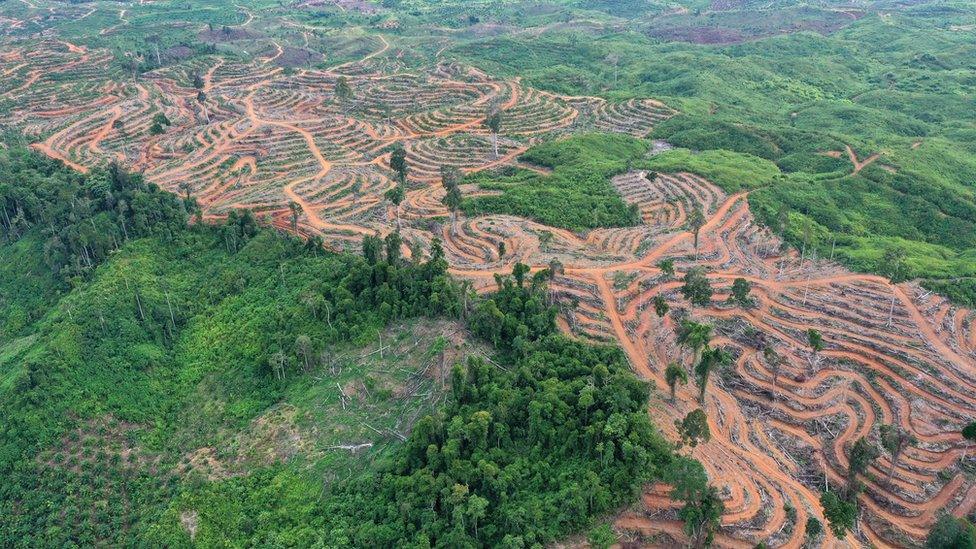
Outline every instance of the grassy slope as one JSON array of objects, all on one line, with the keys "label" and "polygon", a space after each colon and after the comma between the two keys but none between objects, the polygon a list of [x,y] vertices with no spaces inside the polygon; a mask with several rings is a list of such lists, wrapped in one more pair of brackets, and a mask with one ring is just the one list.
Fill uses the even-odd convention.
[{"label": "grassy slope", "polygon": [[738,153],[722,150],[708,150],[696,153],[685,149],[674,149],[656,155],[640,163],[641,167],[660,172],[673,172],[686,171],[698,174],[708,179],[729,193],[755,189],[772,184],[780,174],[779,168],[770,161],[744,153]]},{"label": "grassy slope", "polygon": [[628,226],[637,222],[638,218],[621,199],[610,183],[611,177],[625,170],[643,156],[649,145],[644,141],[620,135],[600,134],[585,134],[533,147],[522,156],[522,160],[552,169],[552,175],[542,175],[526,170],[518,170],[508,174],[484,173],[469,177],[466,181],[478,183],[482,189],[502,191],[500,195],[467,199],[463,206],[466,213],[503,213],[527,217],[548,225],[578,230],[607,226]]}]

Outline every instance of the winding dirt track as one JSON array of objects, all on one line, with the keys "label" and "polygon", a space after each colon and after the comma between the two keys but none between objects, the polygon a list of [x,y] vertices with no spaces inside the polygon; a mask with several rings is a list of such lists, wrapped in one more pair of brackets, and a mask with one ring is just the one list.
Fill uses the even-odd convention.
[{"label": "winding dirt track", "polygon": [[[651,182],[638,173],[623,174],[613,181],[623,198],[639,207],[646,225],[578,234],[510,216],[496,215],[447,221],[439,168],[449,164],[470,172],[518,163],[518,156],[534,142],[592,128],[641,135],[674,111],[652,100],[611,103],[599,98],[557,96],[454,65],[435,65],[420,74],[404,71],[398,50],[383,36],[364,58],[322,71],[305,70],[288,77],[261,58],[250,64],[211,57],[153,71],[134,83],[109,70],[110,55],[57,41],[7,45],[0,52],[0,69],[8,80],[0,90],[18,100],[10,118],[29,135],[44,136],[32,146],[82,172],[118,157],[173,192],[188,187],[203,207],[206,219],[218,219],[234,208],[250,208],[283,229],[291,226],[289,201],[298,205],[298,232],[322,236],[329,247],[354,249],[364,235],[394,230],[394,213],[382,196],[394,185],[388,168],[388,145],[402,142],[410,155],[409,191],[398,212],[406,242],[425,250],[435,236],[441,239],[454,274],[471,280],[478,291],[491,291],[494,273],[508,273],[517,260],[541,270],[556,258],[566,267],[551,289],[564,308],[559,323],[565,331],[587,339],[619,342],[637,373],[663,389],[665,364],[687,358],[674,339],[675,317],[656,317],[651,300],[662,295],[672,308],[715,326],[714,344],[730,347],[737,359],[726,371],[714,376],[705,397],[714,439],[694,450],[725,498],[727,510],[718,544],[726,547],[801,546],[807,517],[824,518],[818,500],[825,481],[839,483],[847,467],[846,447],[860,436],[876,437],[879,423],[897,423],[921,440],[899,461],[891,487],[885,482],[889,461],[881,458],[867,483],[859,531],[843,542],[827,537],[823,546],[917,544],[941,508],[963,515],[976,506],[976,485],[962,474],[957,463],[967,449],[957,431],[976,411],[976,316],[910,284],[893,286],[880,277],[850,273],[829,262],[779,253],[779,242],[753,222],[745,193],[729,196],[704,179],[687,173],[661,174]],[[665,486],[651,486],[643,496],[640,510],[623,513],[616,525],[650,545],[669,546],[684,539]],[[717,293],[711,306],[692,310],[679,294],[680,282],[663,276],[656,264],[673,258],[679,276],[694,265],[705,265]],[[650,412],[667,437],[676,438],[672,421],[697,407],[695,386],[680,387],[676,404],[656,398]],[[755,307],[743,309],[724,304],[728,289],[737,276],[752,282]],[[776,382],[755,343],[758,331],[785,359]],[[505,114],[497,159],[483,121],[493,104]],[[697,203],[707,215],[697,252],[684,225],[687,212]],[[812,357],[805,340],[808,327],[822,331],[827,349]],[[347,77],[355,96],[343,103],[333,91],[340,75]],[[172,123],[156,136],[149,130],[158,112]],[[848,150],[856,172],[875,159],[860,161]],[[203,98],[191,85],[199,74]]]}]

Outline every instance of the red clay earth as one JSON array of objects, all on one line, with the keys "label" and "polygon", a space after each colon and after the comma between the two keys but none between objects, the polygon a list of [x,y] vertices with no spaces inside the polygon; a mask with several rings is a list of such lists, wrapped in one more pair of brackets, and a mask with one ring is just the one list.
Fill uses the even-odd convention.
[{"label": "red clay earth", "polygon": [[[147,179],[177,193],[187,188],[200,202],[208,219],[218,219],[234,208],[252,208],[281,228],[291,227],[289,201],[299,205],[298,232],[321,235],[329,247],[355,249],[364,234],[385,234],[395,229],[394,213],[382,194],[394,184],[384,149],[400,141],[410,153],[410,189],[399,211],[405,239],[425,250],[435,236],[441,238],[454,275],[470,279],[479,291],[491,291],[494,273],[509,273],[516,260],[543,269],[554,259],[566,266],[551,290],[564,309],[559,326],[581,338],[620,342],[636,372],[663,389],[665,364],[687,358],[674,339],[675,318],[658,318],[650,305],[655,296],[716,327],[714,344],[728,346],[736,357],[733,367],[713,377],[705,397],[714,439],[694,450],[723,494],[727,509],[718,543],[726,547],[801,546],[807,517],[825,520],[818,500],[825,478],[839,483],[846,470],[846,446],[883,423],[901,424],[921,441],[904,452],[890,486],[884,481],[890,462],[881,457],[867,481],[859,533],[846,539],[851,545],[897,546],[919,542],[942,508],[963,516],[976,506],[976,486],[960,469],[959,460],[968,450],[958,431],[976,412],[976,316],[910,283],[892,285],[881,277],[850,273],[831,261],[780,253],[779,241],[753,221],[745,194],[729,196],[701,177],[686,173],[661,174],[650,182],[640,173],[621,174],[613,182],[625,200],[640,207],[644,225],[579,234],[511,216],[491,215],[458,219],[452,227],[441,201],[440,167],[448,163],[470,172],[512,163],[532,143],[591,128],[640,135],[675,111],[651,99],[612,104],[598,98],[558,96],[456,65],[441,64],[424,71],[404,71],[397,47],[379,36],[372,51],[359,60],[323,70],[299,70],[289,75],[272,64],[281,46],[249,64],[211,57],[183,62],[139,77],[111,80],[108,53],[53,40],[5,45],[0,50],[0,96],[16,100],[9,120],[37,140],[33,147],[82,171],[113,159],[145,172]],[[665,486],[650,486],[637,510],[621,514],[616,525],[644,544],[668,546],[684,540]],[[704,265],[717,292],[711,306],[691,309],[679,294],[680,281],[664,277],[656,264],[674,258],[679,277],[692,266]],[[697,407],[694,386],[680,388],[676,404],[657,398],[649,411],[668,437],[676,438],[672,421]],[[745,309],[724,304],[728,289],[736,276],[751,281],[757,306]],[[755,344],[759,330],[785,359],[777,383]],[[483,121],[491,107],[505,112],[497,159]],[[697,252],[685,224],[687,212],[698,204],[707,215]],[[807,348],[806,329],[820,329],[827,347],[815,358]],[[353,88],[353,98],[339,103],[333,89],[343,75]],[[148,130],[159,111],[172,123],[158,136]],[[847,149],[856,171],[878,157],[861,161]],[[204,101],[192,86],[193,75],[201,76]],[[795,521],[789,520],[785,504],[796,509]],[[828,535],[825,546],[843,546]]]}]

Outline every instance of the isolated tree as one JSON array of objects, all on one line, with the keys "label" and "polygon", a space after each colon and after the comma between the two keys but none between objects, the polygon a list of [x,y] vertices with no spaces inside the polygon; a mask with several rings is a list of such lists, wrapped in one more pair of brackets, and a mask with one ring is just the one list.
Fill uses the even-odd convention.
[{"label": "isolated tree", "polygon": [[209,112],[206,104],[207,96],[205,92],[199,89],[196,96],[196,100],[201,107],[205,116],[206,121],[209,125],[210,121]]},{"label": "isolated tree", "polygon": [[298,227],[298,221],[299,215],[302,209],[300,205],[294,201],[290,201],[288,205],[289,209],[291,213],[291,223],[292,231],[297,233]]},{"label": "isolated tree", "polygon": [[687,385],[688,381],[688,376],[686,370],[680,366],[677,362],[670,362],[665,370],[665,378],[670,390],[670,397],[672,402],[676,402],[676,388],[677,384]]},{"label": "isolated tree", "polygon": [[459,186],[462,180],[464,175],[458,167],[453,165],[443,165],[439,168],[442,185],[446,189]]},{"label": "isolated tree", "polygon": [[[976,421],[972,421],[964,427],[961,431],[962,436],[968,441],[972,443],[976,443]],[[964,448],[964,456],[965,458],[965,453],[968,448]]]},{"label": "isolated tree", "polygon": [[820,500],[822,506],[831,531],[837,538],[842,539],[846,536],[847,531],[853,529],[857,518],[858,508],[856,501],[848,501],[839,497],[835,492],[827,491],[822,494]]},{"label": "isolated tree", "polygon": [[166,127],[171,125],[170,121],[163,112],[157,112],[153,117],[149,130],[151,135],[158,135],[164,132]]},{"label": "isolated tree", "polygon": [[677,330],[677,344],[692,351],[692,357],[691,364],[697,363],[699,357],[699,353],[708,345],[711,338],[712,326],[705,324],[687,320],[683,320]]},{"label": "isolated tree", "polygon": [[462,203],[462,197],[459,185],[461,177],[460,172],[456,167],[450,166],[441,166],[441,173],[442,183],[446,191],[445,195],[441,202],[449,209],[452,235],[455,232],[456,214]]},{"label": "isolated tree", "polygon": [[813,355],[813,363],[816,364],[819,358],[819,354],[824,348],[824,344],[821,332],[815,329],[811,328],[807,330],[808,343]]},{"label": "isolated tree", "polygon": [[168,126],[171,125],[171,122],[166,115],[162,112],[158,112],[153,116],[152,121],[164,126]]},{"label": "isolated tree", "polygon": [[675,262],[673,258],[669,258],[660,261],[657,265],[660,270],[662,271],[662,275],[667,279],[672,279],[675,275]]},{"label": "isolated tree", "polygon": [[346,76],[340,76],[337,81],[334,91],[336,98],[341,105],[344,105],[353,98],[353,91]]},{"label": "isolated tree", "polygon": [[504,241],[500,241],[497,246],[497,247],[499,258],[503,258],[505,256],[506,252],[506,245]]},{"label": "isolated tree", "polygon": [[891,463],[888,474],[886,484],[890,486],[894,471],[897,465],[900,456],[905,448],[917,444],[918,439],[897,425],[882,424],[879,428],[881,446],[889,453]]},{"label": "isolated tree", "polygon": [[457,212],[460,208],[462,201],[462,196],[459,188],[456,186],[447,191],[447,192],[442,200],[443,204],[449,209],[452,234],[455,232]]},{"label": "isolated tree", "polygon": [[494,108],[487,116],[484,123],[487,129],[491,132],[494,158],[498,159],[498,135],[500,131],[502,123],[502,116],[500,111]]},{"label": "isolated tree", "polygon": [[660,295],[656,295],[653,299],[654,310],[658,317],[664,317],[668,313],[670,309],[669,305],[664,297]]},{"label": "isolated tree", "polygon": [[743,308],[751,307],[754,303],[754,299],[750,295],[751,289],[751,285],[745,278],[737,277],[733,282],[727,302],[735,304]]},{"label": "isolated tree", "polygon": [[861,487],[859,477],[866,473],[871,464],[876,460],[880,453],[877,447],[862,437],[857,440],[852,446],[848,454],[848,458],[849,462],[847,476],[846,495],[845,499],[849,501],[854,501]]},{"label": "isolated tree", "polygon": [[720,520],[724,510],[724,505],[715,488],[709,484],[707,475],[700,462],[678,454],[664,471],[663,480],[672,486],[671,499],[685,503],[678,515],[684,525],[684,530],[691,540],[691,547],[698,548],[710,546],[714,539],[714,534],[720,526]]},{"label": "isolated tree", "polygon": [[390,168],[397,176],[398,180],[403,184],[406,180],[408,169],[406,151],[402,144],[398,143],[392,148],[390,159]]},{"label": "isolated tree", "polygon": [[710,303],[713,292],[711,285],[706,275],[704,267],[695,267],[688,270],[683,278],[684,282],[681,291],[685,298],[694,306],[706,306]]},{"label": "isolated tree", "polygon": [[708,381],[712,372],[731,363],[732,357],[730,353],[721,348],[718,347],[714,348],[708,348],[704,350],[695,368],[696,381],[699,387],[699,401],[703,406],[705,402],[705,395]]},{"label": "isolated tree", "polygon": [[[880,266],[880,272],[887,276],[893,285],[902,282],[907,278],[908,268],[906,261],[906,253],[901,247],[893,247],[886,250],[882,257],[882,262]],[[891,325],[897,294],[893,291],[891,295],[887,325]]]},{"label": "isolated tree", "polygon": [[808,517],[805,528],[805,535],[808,540],[816,540],[822,532],[823,528],[822,524],[816,517],[810,516],[812,517]]},{"label": "isolated tree", "polygon": [[195,89],[200,90],[204,89],[205,84],[204,80],[199,73],[194,73],[192,79],[192,85]]},{"label": "isolated tree", "polygon": [[700,443],[708,442],[711,438],[707,415],[703,410],[699,408],[687,414],[684,419],[675,421],[675,424],[681,437],[681,444],[694,448]]},{"label": "isolated tree", "polygon": [[401,229],[401,225],[399,213],[399,206],[405,198],[405,192],[403,188],[403,183],[395,185],[395,186],[384,193],[385,198],[393,204],[394,208],[397,229],[398,233]]},{"label": "isolated tree", "polygon": [[694,246],[696,261],[698,256],[699,236],[700,231],[706,222],[704,214],[699,205],[696,204],[692,209],[688,216],[687,221],[689,229],[693,232],[694,238]]},{"label": "isolated tree", "polygon": [[679,511],[678,516],[684,523],[685,532],[690,538],[692,547],[697,548],[711,547],[714,542],[714,536],[721,525],[721,517],[724,513],[724,504],[715,486],[708,486],[696,499],[688,503]]},{"label": "isolated tree", "polygon": [[554,280],[556,276],[564,274],[565,270],[562,262],[555,258],[551,258],[548,267],[548,273],[549,271],[548,279],[550,283]]}]

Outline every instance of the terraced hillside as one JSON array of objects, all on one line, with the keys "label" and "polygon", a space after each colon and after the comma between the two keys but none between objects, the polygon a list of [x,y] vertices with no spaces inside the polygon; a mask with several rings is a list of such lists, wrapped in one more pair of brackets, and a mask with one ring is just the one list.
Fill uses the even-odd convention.
[{"label": "terraced hillside", "polygon": [[[439,183],[441,166],[454,166],[468,173],[511,163],[533,143],[572,132],[601,129],[645,136],[656,122],[675,112],[652,100],[615,103],[553,96],[521,85],[518,80],[500,81],[458,66],[437,65],[418,75],[385,70],[387,57],[395,59],[400,53],[380,35],[379,48],[358,60],[323,70],[301,70],[293,74],[271,65],[267,58],[244,64],[215,56],[153,71],[134,82],[112,72],[110,54],[52,39],[30,47],[13,47],[4,54],[2,70],[8,77],[4,96],[12,101],[11,124],[22,128],[33,147],[82,171],[112,161],[144,171],[148,180],[172,191],[197,197],[207,218],[223,217],[230,209],[245,208],[270,216],[275,223],[286,225],[291,216],[290,203],[299,204],[298,229],[304,234],[319,234],[332,246],[357,243],[363,234],[387,233],[392,215],[383,198],[396,179],[388,167],[389,149],[399,143],[408,151],[410,188],[400,214],[413,219],[430,213],[420,203]],[[497,109],[504,117],[496,147],[484,120]],[[351,96],[337,98],[336,87],[341,79]]]},{"label": "terraced hillside", "polygon": [[[885,455],[868,470],[859,530],[841,541],[828,531],[818,542],[824,546],[903,546],[920,544],[942,509],[961,517],[976,510],[976,483],[962,458],[973,451],[958,433],[976,412],[976,315],[914,284],[849,271],[828,258],[789,250],[750,214],[746,193],[730,194],[700,175],[684,171],[653,173],[634,168],[612,177],[613,188],[641,214],[636,226],[575,232],[510,215],[452,216],[444,202],[443,169],[454,167],[465,173],[522,169],[547,177],[548,168],[524,163],[518,158],[533,146],[595,131],[644,137],[678,110],[650,97],[617,100],[555,94],[453,62],[435,62],[416,70],[402,60],[411,53],[394,35],[374,32],[357,58],[323,68],[284,68],[276,64],[283,47],[248,60],[222,55],[199,56],[133,77],[120,70],[108,51],[55,38],[8,39],[0,48],[0,96],[9,112],[6,122],[41,152],[82,172],[113,161],[145,173],[148,182],[198,199],[203,219],[219,220],[235,209],[250,208],[276,227],[322,238],[329,249],[357,249],[365,235],[387,235],[401,226],[405,254],[426,254],[437,237],[453,272],[484,292],[495,289],[495,275],[509,273],[517,262],[554,272],[550,290],[562,309],[560,327],[579,338],[620,343],[638,374],[664,388],[666,364],[675,361],[690,369],[688,352],[675,337],[683,319],[714,325],[713,345],[729,350],[734,361],[708,385],[700,404],[693,388],[679,388],[675,402],[657,399],[649,412],[671,439],[680,438],[673,422],[702,405],[708,413],[712,440],[692,449],[722,493],[726,509],[717,543],[723,547],[802,546],[808,517],[827,523],[819,496],[825,485],[845,483],[850,447],[860,437],[876,437],[880,425],[896,425],[917,438],[894,465]],[[666,486],[649,486],[638,507],[621,513],[615,525],[645,545],[670,546],[687,541]],[[683,275],[700,266],[716,292],[706,305],[692,306],[681,292]],[[386,196],[398,183],[389,158],[398,145],[407,152],[405,198],[396,206]],[[734,305],[727,301],[736,278],[751,284],[751,306]],[[498,192],[466,184],[461,189],[465,198]],[[878,158],[861,159],[848,147],[855,174]],[[689,216],[699,210],[705,219],[697,235],[689,229]],[[822,334],[823,349],[810,348],[809,330]],[[490,131],[489,117],[501,113],[499,134]],[[670,306],[669,314],[655,314],[655,299]],[[669,276],[661,266],[671,260],[675,273]],[[777,361],[762,352],[775,348]]]}]

